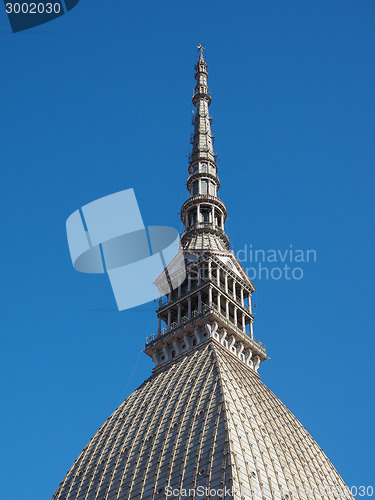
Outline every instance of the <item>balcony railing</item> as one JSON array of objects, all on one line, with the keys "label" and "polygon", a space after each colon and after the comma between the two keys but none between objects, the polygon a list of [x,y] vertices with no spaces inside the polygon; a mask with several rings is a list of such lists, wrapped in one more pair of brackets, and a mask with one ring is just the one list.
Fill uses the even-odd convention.
[{"label": "balcony railing", "polygon": [[215,224],[202,222],[200,222],[194,224],[190,226],[181,234],[181,238],[183,238],[189,232],[197,230],[197,231],[206,229],[211,230],[222,235],[227,239],[228,239],[228,237],[225,231],[219,226]]},{"label": "balcony railing", "polygon": [[183,212],[186,206],[190,205],[190,204],[202,201],[212,201],[216,206],[220,207],[224,214],[225,212],[226,214],[226,208],[224,203],[221,199],[216,196],[208,194],[197,194],[187,199],[183,204],[181,208],[181,212]]},{"label": "balcony railing", "polygon": [[202,302],[202,307],[201,311],[195,310],[192,313],[190,319],[186,316],[182,317],[180,323],[172,322],[170,330],[164,327],[161,331],[160,336],[158,333],[154,333],[146,339],[146,348],[150,347],[163,338],[163,341],[173,335],[180,330],[188,326],[194,322],[199,318],[203,318],[213,313],[225,323],[229,323],[229,326],[237,333],[249,342],[259,351],[265,356],[267,355],[264,344],[258,340],[251,338],[245,331],[219,310],[216,304],[209,305]]}]

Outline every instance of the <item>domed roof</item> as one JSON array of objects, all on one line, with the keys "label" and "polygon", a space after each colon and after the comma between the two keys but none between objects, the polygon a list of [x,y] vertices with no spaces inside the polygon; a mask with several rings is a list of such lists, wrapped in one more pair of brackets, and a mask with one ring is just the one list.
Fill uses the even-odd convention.
[{"label": "domed roof", "polygon": [[275,498],[270,492],[275,491],[276,498],[322,498],[352,499],[339,474],[315,441],[283,403],[262,383],[257,373],[211,338],[161,367],[124,401],[122,405],[111,415],[90,441],[68,472],[54,495],[52,500],[105,499],[162,499],[173,489],[178,489],[182,498],[190,498],[189,490],[212,489],[210,498],[265,499]]}]

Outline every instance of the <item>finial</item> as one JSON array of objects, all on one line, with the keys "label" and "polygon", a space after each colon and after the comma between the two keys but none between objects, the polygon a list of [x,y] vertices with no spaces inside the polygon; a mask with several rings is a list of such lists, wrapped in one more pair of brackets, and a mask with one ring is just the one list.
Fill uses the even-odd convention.
[{"label": "finial", "polygon": [[203,55],[203,50],[205,50],[205,49],[204,45],[200,44],[197,46],[198,51]]}]

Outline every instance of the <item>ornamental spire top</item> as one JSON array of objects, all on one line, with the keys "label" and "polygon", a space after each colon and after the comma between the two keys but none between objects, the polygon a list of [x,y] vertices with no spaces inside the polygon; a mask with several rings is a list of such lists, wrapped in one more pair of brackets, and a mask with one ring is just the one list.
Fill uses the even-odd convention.
[{"label": "ornamental spire top", "polygon": [[224,225],[227,215],[225,205],[217,196],[220,183],[217,174],[216,155],[213,148],[214,137],[211,131],[211,120],[208,108],[211,103],[211,96],[207,82],[208,75],[207,64],[203,55],[204,46],[200,43],[197,47],[199,54],[195,67],[195,75],[196,83],[192,100],[196,109],[193,121],[194,131],[191,137],[192,151],[189,157],[189,175],[187,185],[190,197],[183,205],[181,211],[181,217],[186,229],[182,238],[183,248],[197,248],[197,242],[206,242],[204,246],[215,250],[229,250],[229,241],[224,229]]},{"label": "ornamental spire top", "polygon": [[204,45],[200,44],[197,47],[199,54],[198,62],[206,64],[205,63],[203,52],[205,49]]}]

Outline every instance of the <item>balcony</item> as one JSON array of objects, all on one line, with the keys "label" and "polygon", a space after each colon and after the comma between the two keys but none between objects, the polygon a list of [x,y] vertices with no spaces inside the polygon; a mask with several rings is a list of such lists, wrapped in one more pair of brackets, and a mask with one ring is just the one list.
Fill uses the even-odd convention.
[{"label": "balcony", "polygon": [[[223,201],[219,198],[213,195],[207,194],[197,194],[187,199],[184,203],[181,208],[181,214],[184,215],[186,209],[193,205],[200,203],[210,202],[218,208],[226,217],[226,207]],[[182,220],[184,223],[184,218]]]},{"label": "balcony", "polygon": [[146,338],[146,350],[162,340],[164,341],[176,333],[192,324],[196,321],[212,314],[219,318],[223,323],[228,325],[233,330],[248,342],[259,352],[264,356],[267,357],[266,350],[263,343],[256,339],[251,339],[249,335],[241,328],[232,321],[232,318],[227,318],[226,315],[219,311],[215,304],[207,305],[209,304],[202,303],[202,311],[194,310],[192,313],[191,318],[184,316],[179,324],[175,322],[171,323],[171,329],[163,328],[159,336],[157,332]]},{"label": "balcony", "polygon": [[211,223],[200,222],[192,225],[181,234],[181,239],[187,234],[191,232],[196,231],[207,230],[223,236],[228,240],[228,237],[225,231],[219,226]]}]

